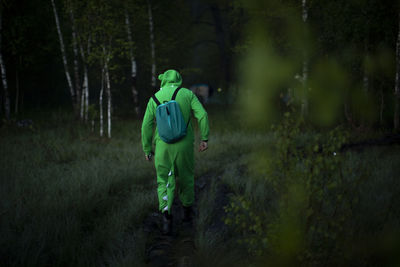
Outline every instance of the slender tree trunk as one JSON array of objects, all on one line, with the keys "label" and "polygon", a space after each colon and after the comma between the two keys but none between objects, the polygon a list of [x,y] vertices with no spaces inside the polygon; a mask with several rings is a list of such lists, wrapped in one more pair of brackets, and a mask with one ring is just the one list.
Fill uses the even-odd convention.
[{"label": "slender tree trunk", "polygon": [[[87,74],[87,67],[85,61],[84,64],[84,79],[81,93],[80,108],[80,117],[82,121],[85,117],[86,112],[88,108],[87,105],[87,95],[86,93],[88,85]],[[81,56],[84,61],[85,59],[81,45],[80,44]],[[87,121],[86,118],[85,121]]]},{"label": "slender tree trunk", "polygon": [[394,117],[394,130],[397,131],[399,130],[399,108],[400,102],[399,104],[400,98],[400,48],[400,11],[398,15],[398,21],[399,24],[398,29],[398,34],[396,46],[396,72],[395,81],[394,98],[395,102]]},{"label": "slender tree trunk", "polygon": [[1,76],[3,88],[3,98],[4,104],[3,102],[4,107],[4,111],[6,120],[10,120],[10,98],[8,89],[8,85],[6,72],[6,68],[3,60],[2,47],[2,7],[0,7],[0,64]]},{"label": "slender tree trunk", "polygon": [[57,11],[54,0],[51,0],[52,5],[55,18],[56,26],[58,34],[63,62],[66,77],[70,91],[72,102],[76,115],[80,113],[78,113],[79,106],[77,106],[77,100],[74,88],[72,82],[69,70],[68,63],[66,55],[64,43],[61,31],[58,14]]},{"label": "slender tree trunk", "polygon": [[111,125],[112,119],[111,121],[112,112],[112,108],[111,89],[110,81],[109,68],[110,54],[107,50],[105,46],[103,46],[103,55],[105,60],[104,61],[104,66],[103,71],[104,69],[105,86],[107,98],[107,134],[108,138],[111,138]]},{"label": "slender tree trunk", "polygon": [[80,101],[80,119],[83,120],[84,113],[85,107],[85,95],[83,92],[80,97],[81,98]]},{"label": "slender tree trunk", "polygon": [[88,39],[87,50],[87,54],[85,54],[83,47],[81,43],[79,43],[79,47],[82,60],[83,64],[83,68],[84,76],[82,88],[81,112],[81,117],[83,120],[83,117],[86,123],[88,121],[89,103],[89,87],[88,70],[88,66],[86,60],[86,55],[89,55],[90,49],[90,38]]},{"label": "slender tree trunk", "polygon": [[127,11],[125,11],[125,21],[127,33],[129,44],[129,49],[131,65],[131,82],[132,90],[131,88],[132,93],[135,111],[135,112],[138,118],[140,111],[138,97],[138,91],[136,87],[136,80],[137,66],[133,51],[132,45],[133,41],[130,26],[130,22],[129,15]]},{"label": "slender tree trunk", "polygon": [[87,65],[85,65],[84,68],[84,75],[83,92],[85,95],[85,114],[84,116],[85,122],[88,122],[89,104],[89,85],[88,74]]},{"label": "slender tree trunk", "polygon": [[106,86],[107,104],[107,132],[108,138],[111,138],[111,112],[112,108],[111,93],[110,78],[109,73],[108,62],[108,58],[107,61],[105,68],[105,76]]},{"label": "slender tree trunk", "polygon": [[16,90],[15,105],[15,114],[18,114],[18,110],[19,98],[19,83],[18,68],[16,71]]},{"label": "slender tree trunk", "polygon": [[[303,55],[302,76],[302,86],[303,92],[302,96],[301,111],[303,116],[307,116],[308,110],[308,94],[307,90],[308,72],[308,60],[306,51],[306,47],[304,47]],[[307,3],[306,0],[302,0],[302,14],[303,26],[306,30],[306,26],[308,15]]]},{"label": "slender tree trunk", "polygon": [[[79,100],[81,100],[81,96],[82,92],[80,83],[79,70],[79,63],[78,59],[79,55],[78,48],[77,39],[77,35],[75,23],[75,19],[72,7],[69,7],[71,24],[72,26],[72,41],[74,56],[74,73],[75,87],[76,97],[78,101],[77,106],[79,106]],[[81,111],[81,115],[80,119],[82,120],[83,118],[82,113]]]},{"label": "slender tree trunk", "polygon": [[[86,61],[84,61],[85,63],[84,67],[85,69],[85,73],[86,85],[85,89],[86,101],[86,107],[87,107],[85,115],[85,121],[88,121],[89,111],[89,86],[88,69],[88,65]],[[90,55],[91,39],[89,36],[87,43],[87,56],[89,56]]]},{"label": "slender tree trunk", "polygon": [[151,71],[152,75],[151,82],[151,86],[152,86],[154,90],[156,86],[156,70],[155,51],[154,31],[153,26],[153,18],[152,13],[150,0],[147,0],[148,8],[149,27],[150,37],[151,58],[152,66]]},{"label": "slender tree trunk", "polygon": [[103,137],[104,130],[103,117],[103,103],[104,85],[104,76],[105,70],[104,65],[102,69],[101,80],[101,88],[99,98],[99,112],[100,117],[99,126],[100,136]]},{"label": "slender tree trunk", "polygon": [[10,98],[8,88],[8,84],[6,76],[6,70],[2,55],[1,51],[0,53],[0,62],[1,76],[3,88],[3,92],[4,110],[6,120],[9,120],[10,118]]}]

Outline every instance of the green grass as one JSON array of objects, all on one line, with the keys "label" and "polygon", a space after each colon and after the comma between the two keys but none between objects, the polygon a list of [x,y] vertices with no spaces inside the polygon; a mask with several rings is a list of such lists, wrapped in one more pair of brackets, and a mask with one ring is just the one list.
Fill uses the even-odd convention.
[{"label": "green grass", "polygon": [[114,265],[122,263],[133,254],[136,261],[143,261],[143,234],[139,228],[144,217],[151,211],[156,210],[155,173],[152,165],[145,162],[139,144],[138,122],[124,122],[121,129],[126,129],[125,136],[118,134],[112,140],[100,139],[89,134],[83,127],[69,121],[64,127],[56,123],[57,127],[49,125],[56,122],[52,121],[48,124],[40,122],[34,131],[22,129],[6,129],[2,132],[0,156],[1,200],[1,256],[8,265],[78,265],[95,266],[108,263]]},{"label": "green grass", "polygon": [[[85,127],[73,121],[71,117],[60,112],[39,114],[33,129],[21,129],[10,126],[0,129],[0,237],[0,259],[5,266],[59,265],[80,266],[139,266],[145,264],[145,249],[146,235],[142,228],[144,218],[157,209],[156,183],[154,165],[144,160],[140,142],[140,121],[114,118],[113,139],[100,138]],[[222,109],[211,107],[209,111],[211,130],[208,152],[196,153],[195,177],[208,176],[209,187],[200,197],[198,204],[197,230],[195,240],[197,250],[194,256],[195,266],[234,266],[244,262],[256,262],[246,250],[246,246],[237,242],[243,238],[243,234],[230,227],[217,234],[209,229],[209,225],[215,215],[215,200],[218,194],[218,186],[224,183],[229,189],[232,200],[242,196],[256,210],[268,214],[268,222],[273,222],[279,211],[279,196],[268,178],[268,159],[275,156],[273,147],[276,142],[272,134],[244,127],[226,107]],[[390,234],[399,229],[400,185],[398,178],[400,171],[400,155],[397,147],[368,147],[360,152],[350,151],[344,155],[343,171],[348,182],[360,180],[351,210],[346,221],[349,237],[339,241],[348,246],[350,256],[369,257],[370,249],[360,245],[357,251],[351,244],[362,244],[363,237],[370,242],[377,240],[384,245],[391,240],[379,239],[382,231]],[[302,133],[298,138],[299,146],[312,140],[313,134]],[[378,256],[389,254],[393,246],[388,245],[389,249],[376,252]],[[363,265],[363,260],[348,260],[347,262]]]}]

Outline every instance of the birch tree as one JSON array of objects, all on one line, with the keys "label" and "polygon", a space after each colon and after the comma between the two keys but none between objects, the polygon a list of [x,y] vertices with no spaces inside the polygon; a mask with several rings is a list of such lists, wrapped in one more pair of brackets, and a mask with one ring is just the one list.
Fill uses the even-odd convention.
[{"label": "birch tree", "polygon": [[74,109],[75,113],[78,114],[77,101],[76,95],[73,84],[72,83],[71,76],[69,70],[65,47],[63,38],[59,21],[59,17],[58,14],[54,0],[50,0],[52,5],[58,35],[60,44],[60,48],[63,61],[64,69],[65,74],[70,92]]},{"label": "birch tree", "polygon": [[99,131],[100,137],[103,137],[104,133],[103,115],[103,103],[104,85],[104,75],[105,71],[103,66],[101,76],[101,85],[99,97],[99,123],[100,127]]},{"label": "birch tree", "polygon": [[103,106],[104,90],[107,97],[107,137],[111,139],[112,121],[112,99],[111,90],[110,71],[110,67],[111,51],[110,46],[102,45],[102,54],[101,61],[103,65],[102,67],[101,80],[101,85],[99,97],[99,104],[100,122],[99,120],[100,126],[100,136],[103,137],[104,135],[104,110]]},{"label": "birch tree", "polygon": [[400,48],[400,13],[399,11],[398,18],[398,32],[396,46],[396,72],[395,79],[394,98],[394,102],[395,100],[394,107],[394,130],[397,131],[399,130],[399,125],[400,99]]},{"label": "birch tree", "polygon": [[[88,121],[89,105],[89,84],[88,69],[88,65],[86,61],[86,56],[81,43],[80,45],[80,51],[83,63],[83,74],[84,76],[82,90],[82,95],[81,114],[81,118],[85,118],[84,119],[86,123]],[[87,55],[89,55],[90,47],[90,40],[88,40]]]},{"label": "birch tree", "polygon": [[152,86],[154,90],[156,86],[156,64],[155,51],[155,47],[154,32],[153,21],[152,8],[150,0],[147,0],[148,11],[149,27],[150,40],[151,56],[151,76],[152,74],[151,81],[151,86]]},{"label": "birch tree", "polygon": [[100,136],[104,136],[104,99],[104,95],[107,100],[106,109],[107,131],[107,137],[112,138],[112,115],[113,111],[112,94],[112,73],[119,65],[113,60],[115,56],[124,55],[124,40],[126,40],[125,24],[123,10],[114,10],[108,1],[102,0],[104,1],[91,1],[90,9],[93,14],[93,19],[90,24],[92,39],[90,43],[92,47],[90,50],[89,61],[96,65],[100,65],[101,71],[101,85],[99,98],[100,128]]},{"label": "birch tree", "polygon": [[[75,19],[73,6],[69,3],[68,2],[69,6],[68,8],[70,17],[72,32],[72,43],[74,59],[73,61],[74,67],[74,79],[75,83],[76,101],[76,105],[82,107],[82,102],[84,102],[84,98],[82,92],[80,84],[79,65],[79,60],[78,62],[79,55],[78,48],[77,33]],[[83,120],[83,111],[81,107],[80,114],[80,119]]]},{"label": "birch tree", "polygon": [[138,93],[136,86],[136,82],[137,66],[133,51],[133,41],[131,31],[131,27],[129,15],[127,11],[125,9],[125,22],[127,34],[127,36],[129,44],[129,54],[131,65],[131,88],[133,99],[135,111],[136,115],[139,116],[140,112],[139,106]]},{"label": "birch tree", "polygon": [[[92,28],[97,26],[93,22],[93,18],[95,14],[96,6],[93,2],[90,1],[84,2],[68,0],[72,3],[71,8],[73,11],[71,16],[75,29],[76,35],[77,51],[78,49],[81,61],[82,70],[81,75],[83,75],[83,79],[79,85],[81,89],[80,102],[80,118],[87,124],[89,117],[89,70],[91,63],[90,57],[92,41],[92,36],[97,31]],[[75,18],[75,13],[77,15]]]},{"label": "birch tree", "polygon": [[111,118],[112,104],[110,78],[109,69],[109,65],[110,55],[108,54],[107,53],[106,57],[104,69],[105,71],[105,77],[107,101],[107,134],[108,138],[111,138],[111,131],[112,127],[111,125],[112,121]]},{"label": "birch tree", "polygon": [[2,51],[2,37],[3,33],[2,20],[2,14],[3,8],[4,7],[0,6],[0,64],[1,76],[3,88],[3,99],[4,111],[6,120],[10,120],[10,98],[8,89],[8,85],[6,71],[5,63],[4,63]]}]

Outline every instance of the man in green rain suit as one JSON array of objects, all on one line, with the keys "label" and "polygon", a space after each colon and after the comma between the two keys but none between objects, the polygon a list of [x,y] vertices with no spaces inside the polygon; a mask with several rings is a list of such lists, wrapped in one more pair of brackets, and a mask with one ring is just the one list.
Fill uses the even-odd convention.
[{"label": "man in green rain suit", "polygon": [[[171,226],[171,211],[174,195],[174,191],[176,186],[175,177],[178,177],[178,195],[184,209],[184,221],[190,221],[192,214],[192,207],[194,200],[194,133],[191,121],[191,113],[198,120],[201,136],[199,151],[205,151],[208,147],[207,140],[208,142],[209,129],[208,116],[202,105],[192,91],[182,87],[178,92],[175,99],[178,103],[184,119],[188,123],[187,130],[187,134],[182,139],[175,143],[169,144],[160,139],[157,128],[154,136],[155,150],[155,165],[157,176],[159,209],[163,214],[163,222],[162,231],[166,234],[170,232]],[[146,160],[150,162],[152,154],[153,129],[157,105],[153,98],[150,98],[147,106],[142,125],[142,144]],[[164,73],[159,75],[158,79],[161,81],[161,88],[155,95],[160,103],[171,100],[174,91],[182,85],[182,79],[180,74],[174,70],[168,70]]]}]

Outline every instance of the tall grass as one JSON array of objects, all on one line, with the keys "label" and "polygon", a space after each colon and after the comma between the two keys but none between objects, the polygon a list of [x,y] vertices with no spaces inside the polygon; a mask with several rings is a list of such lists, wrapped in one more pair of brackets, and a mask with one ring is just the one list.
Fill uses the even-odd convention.
[{"label": "tall grass", "polygon": [[[146,236],[142,228],[144,218],[157,209],[156,183],[154,165],[144,160],[140,142],[140,121],[114,119],[113,139],[100,138],[62,112],[56,112],[49,115],[39,115],[32,130],[10,127],[0,129],[0,257],[2,265],[9,266],[33,265],[114,266],[145,266],[145,248]],[[217,219],[224,220],[231,215],[219,212],[221,203],[218,199],[222,197],[234,202],[241,197],[259,212],[266,212],[265,233],[272,234],[267,228],[279,212],[279,196],[268,178],[268,159],[274,156],[275,137],[265,131],[243,127],[235,111],[228,108],[209,107],[211,132],[208,151],[196,154],[195,176],[201,177],[208,185],[198,198],[195,240],[196,251],[193,257],[195,266],[235,266],[246,263],[257,263],[248,250],[248,244],[239,242],[244,238],[254,236],[254,230],[247,232],[237,232],[238,228],[212,225]],[[389,237],[399,229],[400,185],[398,178],[400,157],[397,147],[370,148],[360,151],[350,151],[344,156],[343,173],[348,181],[360,180],[349,219],[344,222],[349,235],[340,241],[348,255],[360,257],[344,262],[362,265],[372,251],[367,243],[380,242],[383,252],[377,252],[377,257],[391,254],[397,240]],[[299,134],[296,140],[298,145],[302,146],[313,140],[315,133]],[[261,246],[262,250],[268,254],[269,248]],[[220,191],[224,185],[230,193]]]},{"label": "tall grass", "polygon": [[130,258],[134,258],[136,262],[143,262],[144,252],[144,236],[140,229],[143,218],[152,210],[156,210],[155,173],[152,165],[144,162],[139,141],[139,124],[135,122],[121,122],[117,124],[115,137],[111,140],[97,138],[85,129],[64,116],[60,118],[51,118],[46,122],[37,121],[33,130],[12,128],[2,129],[1,137],[0,162],[1,225],[0,254],[3,264],[12,266],[21,265],[75,265],[80,266],[117,265]]}]

